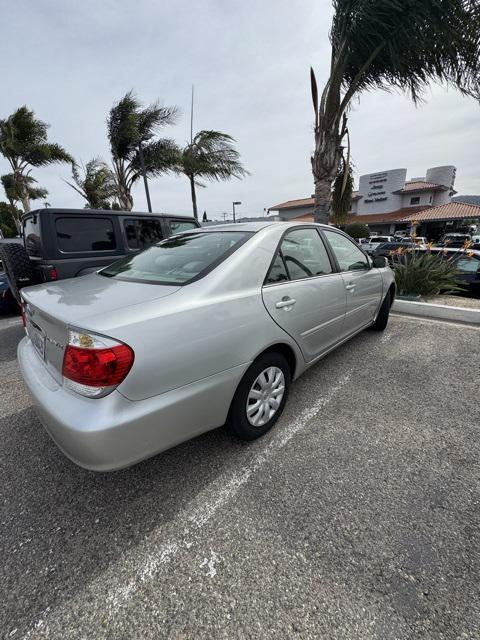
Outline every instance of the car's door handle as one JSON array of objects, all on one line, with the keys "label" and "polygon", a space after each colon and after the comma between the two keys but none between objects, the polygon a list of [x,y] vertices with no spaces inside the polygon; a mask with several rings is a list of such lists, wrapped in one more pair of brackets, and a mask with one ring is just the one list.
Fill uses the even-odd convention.
[{"label": "car's door handle", "polygon": [[283,299],[275,304],[276,308],[279,309],[293,306],[296,302],[296,300],[292,298],[283,298]]},{"label": "car's door handle", "polygon": [[355,284],[353,283],[351,283],[347,285],[346,284],[345,289],[349,291],[353,291],[355,288]]}]

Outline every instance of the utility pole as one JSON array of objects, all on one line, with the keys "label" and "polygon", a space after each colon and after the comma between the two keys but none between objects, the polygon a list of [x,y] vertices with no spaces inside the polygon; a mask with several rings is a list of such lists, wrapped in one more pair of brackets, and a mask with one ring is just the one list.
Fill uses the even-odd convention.
[{"label": "utility pole", "polygon": [[192,144],[193,140],[193,123],[194,103],[194,86],[192,83],[191,100],[191,116],[190,120],[191,128],[191,135],[190,144]]},{"label": "utility pole", "polygon": [[139,140],[138,144],[139,156],[141,167],[144,183],[146,195],[148,210],[149,213],[152,213],[152,209],[149,190],[146,172],[142,144],[141,140]]}]

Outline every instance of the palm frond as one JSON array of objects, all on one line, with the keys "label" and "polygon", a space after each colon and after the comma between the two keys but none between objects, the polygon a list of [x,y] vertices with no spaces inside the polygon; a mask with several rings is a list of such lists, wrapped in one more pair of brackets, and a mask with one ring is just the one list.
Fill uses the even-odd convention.
[{"label": "palm frond", "polygon": [[221,181],[233,178],[241,178],[250,174],[242,165],[239,152],[234,147],[234,138],[228,134],[212,130],[202,130],[195,135],[193,142],[184,148],[181,159],[180,171],[189,176],[199,177],[211,181]]}]

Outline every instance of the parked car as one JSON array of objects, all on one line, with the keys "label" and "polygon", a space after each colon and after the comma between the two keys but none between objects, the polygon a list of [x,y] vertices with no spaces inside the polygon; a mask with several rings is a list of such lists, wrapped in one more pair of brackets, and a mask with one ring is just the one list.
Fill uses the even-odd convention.
[{"label": "parked car", "polygon": [[393,253],[399,249],[405,250],[406,249],[414,249],[417,245],[412,242],[408,243],[409,242],[391,242],[385,243],[378,245],[371,255],[374,257],[386,257],[389,263],[391,264],[393,260]]},{"label": "parked car", "polygon": [[422,236],[417,236],[413,237],[409,236],[405,236],[401,241],[402,243],[413,244],[414,244],[422,248],[426,248],[427,247],[429,243],[427,238]]},{"label": "parked car", "polygon": [[3,270],[1,260],[0,263],[0,312],[8,312],[15,311],[16,303],[11,293],[7,277]]},{"label": "parked car", "polygon": [[372,254],[379,245],[382,244],[393,241],[393,236],[371,236],[367,243],[363,244],[362,247],[368,254]]},{"label": "parked car", "polygon": [[[19,308],[17,303],[12,294],[6,273],[5,273],[1,259],[0,260],[0,313],[19,312]],[[10,239],[0,239],[0,246],[6,243],[21,243],[20,239]]]},{"label": "parked car", "polygon": [[466,242],[471,240],[471,234],[453,233],[448,233],[443,236],[438,243],[438,246],[441,247],[460,248],[464,246]]},{"label": "parked car", "polygon": [[13,297],[20,303],[20,288],[33,284],[57,280],[84,275],[105,266],[123,256],[137,252],[175,233],[196,228],[200,226],[194,218],[158,214],[105,210],[67,209],[47,208],[33,211],[22,216],[23,243],[3,241],[0,245],[0,255]]},{"label": "parked car", "polygon": [[449,260],[454,262],[457,270],[457,280],[466,286],[467,291],[476,297],[480,297],[480,250],[469,250],[468,252],[454,248],[445,247],[447,248],[433,248],[429,251],[433,254],[440,254],[444,260]]},{"label": "parked car", "polygon": [[100,472],[131,465],[194,436],[227,423],[233,433],[247,441],[260,437],[273,426],[285,407],[291,381],[340,344],[368,327],[384,330],[395,293],[394,277],[384,257],[371,260],[345,233],[324,225],[266,221],[262,223],[229,224],[193,230],[165,240],[141,253],[128,256],[95,273],[67,281],[43,284],[22,289],[27,336],[20,342],[18,354],[22,375],[33,397],[42,423],[60,448],[77,464]]}]

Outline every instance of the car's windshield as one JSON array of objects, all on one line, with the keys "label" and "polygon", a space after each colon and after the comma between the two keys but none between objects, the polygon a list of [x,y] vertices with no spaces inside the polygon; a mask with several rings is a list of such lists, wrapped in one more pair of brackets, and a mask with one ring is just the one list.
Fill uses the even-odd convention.
[{"label": "car's windshield", "polygon": [[370,242],[373,243],[384,243],[389,241],[389,238],[387,237],[382,236],[378,236],[370,239]]},{"label": "car's windshield", "polygon": [[99,271],[101,275],[120,279],[161,284],[185,284],[201,277],[207,272],[214,268],[234,251],[251,236],[252,232],[233,232],[210,232],[180,235],[175,236],[161,242],[136,255],[126,257]]}]

